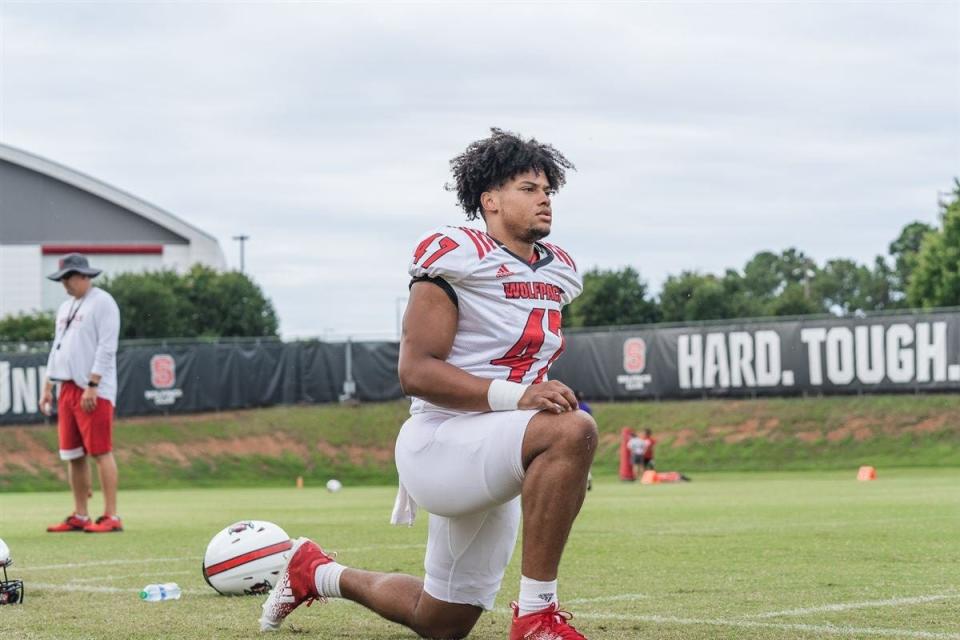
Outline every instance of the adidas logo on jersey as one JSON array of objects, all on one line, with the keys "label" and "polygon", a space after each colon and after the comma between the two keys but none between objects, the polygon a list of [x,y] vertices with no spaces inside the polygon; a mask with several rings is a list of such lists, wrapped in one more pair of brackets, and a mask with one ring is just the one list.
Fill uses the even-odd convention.
[{"label": "adidas logo on jersey", "polygon": [[516,274],[510,271],[506,265],[501,265],[496,273],[496,278],[502,278],[511,276]]}]

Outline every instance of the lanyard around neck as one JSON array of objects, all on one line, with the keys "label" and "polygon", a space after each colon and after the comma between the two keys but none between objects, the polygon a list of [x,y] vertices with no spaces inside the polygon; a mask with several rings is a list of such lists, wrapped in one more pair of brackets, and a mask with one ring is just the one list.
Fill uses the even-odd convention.
[{"label": "lanyard around neck", "polygon": [[86,295],[80,299],[75,308],[74,308],[72,303],[66,322],[66,325],[58,343],[55,348],[56,350],[60,349],[65,335],[74,321],[82,305],[86,298]]}]

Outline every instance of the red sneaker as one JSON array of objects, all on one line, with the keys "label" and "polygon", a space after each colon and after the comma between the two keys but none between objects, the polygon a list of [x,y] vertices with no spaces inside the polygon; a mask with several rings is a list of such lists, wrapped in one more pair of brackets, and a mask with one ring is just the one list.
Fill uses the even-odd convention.
[{"label": "red sneaker", "polygon": [[333,558],[325,553],[317,544],[306,538],[297,538],[289,553],[289,559],[275,586],[262,606],[263,613],[260,620],[261,631],[274,631],[279,629],[282,622],[292,611],[305,602],[310,606],[315,600],[326,601],[317,591],[314,578],[317,566],[333,562]]},{"label": "red sneaker", "polygon": [[515,602],[510,604],[514,611],[514,615],[510,633],[509,640],[588,640],[568,622],[573,616],[568,612],[560,610],[557,603],[553,603],[546,609],[521,616],[519,614],[519,606]]},{"label": "red sneaker", "polygon": [[81,519],[75,513],[70,515],[61,522],[55,525],[48,526],[46,530],[48,532],[66,532],[83,531],[85,527],[91,523],[89,518]]},{"label": "red sneaker", "polygon": [[122,532],[123,530],[121,519],[117,516],[110,516],[104,515],[97,518],[96,522],[88,522],[83,530],[87,533],[97,533]]}]

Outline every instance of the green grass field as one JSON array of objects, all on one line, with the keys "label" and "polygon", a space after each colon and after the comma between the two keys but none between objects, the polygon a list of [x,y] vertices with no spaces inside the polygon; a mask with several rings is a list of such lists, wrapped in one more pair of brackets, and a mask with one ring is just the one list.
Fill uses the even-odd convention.
[{"label": "green grass field", "polygon": [[[573,532],[561,572],[561,600],[576,616],[574,624],[592,639],[681,639],[918,638],[960,640],[960,469],[881,469],[877,482],[857,483],[854,469],[839,471],[696,475],[691,484],[643,486],[604,479],[595,485]],[[199,570],[208,538],[232,521],[251,518],[277,522],[293,536],[312,536],[351,566],[421,575],[425,520],[413,528],[393,528],[386,524],[393,497],[392,487],[348,487],[336,495],[317,489],[211,489],[122,492],[120,505],[127,529],[122,535],[44,534],[44,526],[63,517],[71,503],[66,493],[0,493],[0,535],[10,546],[15,562],[10,574],[26,581],[26,604],[0,608],[0,638],[248,638],[255,637],[261,597],[224,598],[205,586]],[[277,637],[400,639],[414,636],[350,603],[333,602],[296,611]],[[508,621],[507,604],[517,593],[519,556],[513,557],[495,612],[484,615],[470,638],[505,640]],[[175,581],[185,589],[181,601],[142,604],[136,594],[145,583]]]}]

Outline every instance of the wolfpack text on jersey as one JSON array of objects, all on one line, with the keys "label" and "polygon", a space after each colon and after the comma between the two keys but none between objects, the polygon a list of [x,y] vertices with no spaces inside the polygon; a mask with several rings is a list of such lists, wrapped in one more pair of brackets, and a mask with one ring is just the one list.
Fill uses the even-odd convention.
[{"label": "wolfpack text on jersey", "polygon": [[[582,280],[571,257],[555,244],[536,242],[534,262],[529,263],[514,254],[483,231],[465,227],[445,226],[424,234],[417,245],[408,270],[414,281],[428,280],[442,287],[458,307],[459,316],[457,332],[447,362],[476,376],[528,384],[544,382],[550,366],[562,353],[565,344],[561,329],[561,309],[582,291]],[[440,410],[450,412],[416,397],[411,405],[411,413]]]}]

